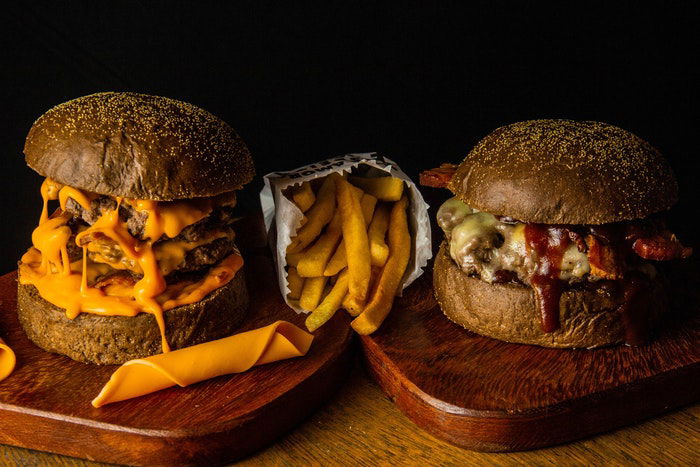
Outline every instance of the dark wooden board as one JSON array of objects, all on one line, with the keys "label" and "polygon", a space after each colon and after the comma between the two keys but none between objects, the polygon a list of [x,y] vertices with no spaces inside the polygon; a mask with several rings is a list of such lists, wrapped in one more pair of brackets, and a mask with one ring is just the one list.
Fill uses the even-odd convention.
[{"label": "dark wooden board", "polygon": [[641,347],[620,346],[593,350],[564,350],[506,343],[476,335],[447,320],[440,310],[433,296],[431,272],[427,273],[404,292],[404,296],[396,301],[393,311],[377,333],[361,338],[366,365],[385,392],[412,421],[430,433],[456,445],[479,451],[511,451],[532,449],[566,442],[635,422],[700,399],[700,320],[698,316],[699,291],[696,266],[691,265],[687,270],[679,271],[673,281],[679,286],[671,293],[682,316],[670,323],[651,344]]},{"label": "dark wooden board", "polygon": [[[137,464],[221,463],[244,456],[271,442],[303,420],[330,397],[340,385],[350,368],[352,334],[344,313],[339,313],[315,334],[315,340],[307,356],[256,367],[245,373],[220,377],[185,388],[174,387],[145,396],[95,409],[90,404],[117,366],[98,366],[81,363],[40,350],[26,338],[16,319],[16,272],[0,277],[0,333],[17,354],[18,364],[13,374],[0,384],[0,443],[107,462]],[[257,254],[247,254],[245,270],[251,296],[250,318],[240,330],[254,329],[282,318],[303,327],[303,318],[285,305],[280,295],[269,257],[260,247]]]}]

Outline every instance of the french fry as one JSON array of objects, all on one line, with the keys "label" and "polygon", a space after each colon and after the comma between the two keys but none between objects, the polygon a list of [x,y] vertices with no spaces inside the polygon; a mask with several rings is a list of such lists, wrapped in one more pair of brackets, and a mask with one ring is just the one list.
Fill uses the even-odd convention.
[{"label": "french fry", "polygon": [[342,219],[342,230],[348,264],[349,292],[358,302],[365,301],[369,287],[370,271],[370,261],[369,244],[366,230],[366,226],[361,209],[359,200],[353,194],[351,186],[347,181],[340,179],[336,184],[336,192],[338,200],[338,206]]},{"label": "french fry", "polygon": [[359,316],[362,312],[364,308],[364,301],[360,301],[355,297],[348,292],[344,298],[343,297],[342,306],[350,315],[354,317]]},{"label": "french fry", "polygon": [[349,179],[351,183],[359,187],[366,192],[374,196],[381,201],[399,201],[403,193],[404,183],[401,179],[389,176],[374,178],[370,178],[351,176]]},{"label": "french fry", "polygon": [[347,266],[347,259],[345,249],[345,245],[344,240],[341,240],[335,252],[327,264],[322,275],[327,276],[335,276],[343,269]]},{"label": "french fry", "polygon": [[385,242],[386,231],[388,227],[391,207],[387,204],[383,204],[376,209],[368,230],[368,237],[370,246],[371,266],[384,266],[389,254],[389,249]]},{"label": "french fry", "polygon": [[363,193],[360,202],[362,212],[364,220],[366,225],[369,225],[373,216],[378,199],[372,195],[367,193]]},{"label": "french fry", "polygon": [[[344,240],[341,241],[323,272],[323,276],[334,276],[347,266],[347,260]],[[377,202],[377,200],[374,196],[364,193],[360,199],[361,208],[366,225],[369,225],[373,216]]]},{"label": "french fry", "polygon": [[380,276],[378,284],[371,299],[361,314],[352,321],[351,325],[358,334],[367,335],[377,330],[390,311],[397,291],[399,287],[410,257],[411,241],[406,214],[407,202],[406,197],[402,197],[400,201],[396,202],[391,210],[388,231],[389,256]]},{"label": "french fry", "polygon": [[359,200],[361,200],[361,198],[364,193],[364,192],[362,189],[351,184],[351,189],[353,193],[357,198]]},{"label": "french fry", "polygon": [[287,274],[287,278],[290,291],[287,298],[295,300],[300,298],[304,282],[304,278],[300,277],[295,267],[290,267]]},{"label": "french fry", "polygon": [[334,173],[326,177],[320,189],[316,201],[306,214],[308,221],[298,230],[296,235],[287,249],[287,253],[297,253],[303,250],[317,238],[324,226],[330,222],[333,216],[335,208],[335,189],[336,181],[342,179],[339,174]]},{"label": "french fry", "polygon": [[339,209],[337,210],[332,220],[324,232],[313,245],[303,252],[303,255],[299,261],[297,266],[298,272],[301,277],[316,277],[324,275],[324,271],[329,260],[335,251],[340,239],[342,233],[341,226],[342,222]]},{"label": "french fry", "polygon": [[375,294],[382,271],[383,267],[378,267],[372,266],[371,269],[370,286],[369,295],[371,298]]},{"label": "french fry", "polygon": [[309,182],[304,182],[299,186],[294,188],[292,192],[292,200],[302,212],[306,212],[315,203],[316,197],[312,190]]},{"label": "french fry", "polygon": [[291,266],[296,268],[297,267],[299,262],[303,257],[305,253],[303,250],[302,252],[296,253],[288,253],[286,256],[286,260],[287,264]]},{"label": "french fry", "polygon": [[305,278],[304,283],[299,301],[300,308],[309,311],[315,310],[321,300],[328,277],[322,276],[321,277]]},{"label": "french fry", "polygon": [[352,191],[359,201],[361,206],[361,209],[367,226],[371,220],[377,201],[378,201],[376,197],[370,194],[366,193],[361,189],[351,184],[350,184]]},{"label": "french fry", "polygon": [[348,276],[347,271],[343,271],[340,275],[330,292],[326,296],[321,303],[306,319],[305,323],[308,330],[313,332],[328,321],[340,307],[343,299],[346,295],[348,287]]},{"label": "french fry", "polygon": [[[353,297],[348,293],[343,300],[342,305],[345,310],[352,316],[355,317],[361,314],[365,306],[364,302],[359,301]],[[377,284],[379,277],[381,274],[381,268],[373,267],[371,268],[370,283],[370,294],[373,294]]]}]

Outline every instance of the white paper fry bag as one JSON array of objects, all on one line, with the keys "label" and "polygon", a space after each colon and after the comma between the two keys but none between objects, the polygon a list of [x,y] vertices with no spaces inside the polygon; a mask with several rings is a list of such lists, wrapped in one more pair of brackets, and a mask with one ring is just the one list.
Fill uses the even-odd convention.
[{"label": "white paper fry bag", "polygon": [[282,193],[286,188],[329,175],[333,172],[373,177],[390,175],[405,180],[410,207],[408,212],[413,243],[410,261],[403,279],[401,291],[420,276],[432,255],[430,223],[427,210],[428,206],[414,183],[398,166],[395,162],[376,153],[360,153],[335,157],[289,171],[268,173],[264,178],[264,187],[260,195],[265,224],[276,265],[279,288],[288,305],[298,312],[305,312],[293,301],[286,299],[289,291],[286,273],[286,251],[302,222],[304,215],[300,209]]}]

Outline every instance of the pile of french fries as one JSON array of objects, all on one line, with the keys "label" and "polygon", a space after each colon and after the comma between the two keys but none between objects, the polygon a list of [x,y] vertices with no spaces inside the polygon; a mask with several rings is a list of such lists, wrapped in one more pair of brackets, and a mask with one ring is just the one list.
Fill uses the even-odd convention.
[{"label": "pile of french fries", "polygon": [[412,243],[408,226],[407,211],[408,202],[402,180],[391,176],[368,178],[353,176],[344,177],[336,172],[321,179],[293,186],[286,194],[305,215],[302,223],[286,252],[289,300],[298,301],[300,308],[311,312],[304,323],[312,333],[330,319],[338,309],[343,308],[354,318],[351,325],[356,332],[365,335],[376,331],[389,313],[409,261]]}]

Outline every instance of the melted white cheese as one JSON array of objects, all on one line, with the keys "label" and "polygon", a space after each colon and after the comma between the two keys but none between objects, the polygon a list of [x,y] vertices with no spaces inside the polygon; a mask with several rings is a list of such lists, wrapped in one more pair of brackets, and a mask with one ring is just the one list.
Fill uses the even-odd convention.
[{"label": "melted white cheese", "polygon": [[449,240],[453,228],[461,223],[466,217],[475,211],[457,198],[453,197],[442,204],[439,209],[437,215],[437,220],[438,224],[443,230]]},{"label": "melted white cheese", "polygon": [[[448,200],[439,208],[437,216],[438,223],[445,233],[449,243],[450,257],[467,273],[477,273],[485,282],[494,282],[498,270],[514,271],[522,282],[529,283],[529,279],[537,266],[536,254],[526,248],[525,235],[525,223],[503,223],[491,214],[476,211],[455,197]],[[560,279],[568,281],[579,280],[591,270],[586,253],[580,252],[575,244],[571,244],[564,253],[560,267]]]}]

